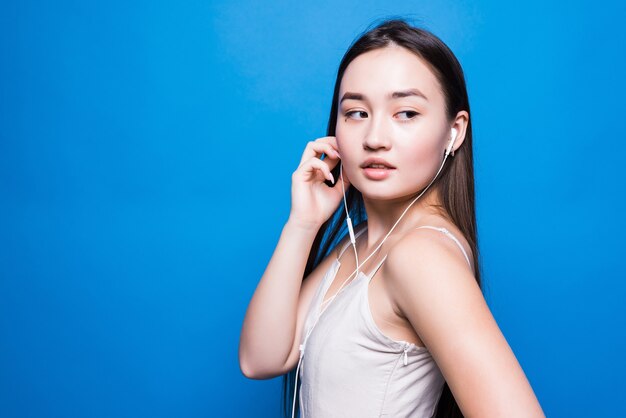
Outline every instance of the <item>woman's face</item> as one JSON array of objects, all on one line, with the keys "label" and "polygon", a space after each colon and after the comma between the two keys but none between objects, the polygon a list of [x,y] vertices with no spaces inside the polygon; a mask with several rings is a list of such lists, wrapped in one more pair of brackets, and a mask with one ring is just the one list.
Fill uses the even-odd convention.
[{"label": "woman's face", "polygon": [[[367,52],[354,59],[345,70],[340,86],[336,136],[344,174],[366,199],[387,200],[411,195],[427,186],[438,170],[451,134],[445,111],[444,98],[436,78],[422,59],[403,47],[391,46]],[[393,168],[366,168],[368,158],[380,158]]]}]

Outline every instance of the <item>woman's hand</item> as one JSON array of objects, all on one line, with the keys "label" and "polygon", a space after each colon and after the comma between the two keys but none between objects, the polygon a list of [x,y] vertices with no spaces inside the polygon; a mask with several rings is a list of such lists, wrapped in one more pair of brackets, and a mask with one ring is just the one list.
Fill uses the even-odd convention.
[{"label": "woman's hand", "polygon": [[[307,228],[318,230],[325,221],[334,213],[342,198],[342,188],[340,183],[331,188],[324,183],[327,179],[334,183],[342,179],[333,179],[331,171],[339,162],[336,137],[332,136],[327,136],[308,142],[302,156],[301,162],[292,175],[292,205],[289,220]],[[343,172],[344,185],[346,193],[350,184],[347,176]],[[320,159],[322,153],[326,155],[324,161]]]}]

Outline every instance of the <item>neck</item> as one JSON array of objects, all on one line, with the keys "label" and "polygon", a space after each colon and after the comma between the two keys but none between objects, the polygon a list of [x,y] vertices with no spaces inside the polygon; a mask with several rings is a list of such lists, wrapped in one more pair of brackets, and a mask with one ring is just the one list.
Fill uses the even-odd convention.
[{"label": "neck", "polygon": [[[364,204],[367,215],[367,245],[366,252],[368,253],[376,248],[398,220],[409,204],[420,194],[419,193],[406,197],[388,200],[376,200],[363,197]],[[393,236],[400,236],[418,224],[427,217],[437,213],[437,207],[441,205],[440,199],[436,189],[431,188],[424,193],[408,210],[397,224],[391,233],[390,238]]]}]

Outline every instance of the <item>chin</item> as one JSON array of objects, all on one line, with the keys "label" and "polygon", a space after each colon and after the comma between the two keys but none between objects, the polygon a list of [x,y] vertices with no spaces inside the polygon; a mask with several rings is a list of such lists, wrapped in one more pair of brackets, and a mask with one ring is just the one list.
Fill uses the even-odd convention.
[{"label": "chin", "polygon": [[403,195],[402,193],[398,193],[383,185],[382,187],[368,187],[361,189],[357,188],[361,193],[364,199],[375,201],[384,201],[393,200],[402,197]]}]

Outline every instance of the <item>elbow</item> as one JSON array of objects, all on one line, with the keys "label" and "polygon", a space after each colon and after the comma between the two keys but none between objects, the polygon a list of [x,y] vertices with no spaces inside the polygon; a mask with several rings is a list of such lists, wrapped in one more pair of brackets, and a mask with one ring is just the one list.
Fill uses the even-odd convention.
[{"label": "elbow", "polygon": [[276,371],[275,369],[267,370],[251,367],[245,360],[240,358],[239,363],[240,370],[243,375],[247,378],[255,380],[265,380],[273,378],[285,374],[285,372],[281,370]]},{"label": "elbow", "polygon": [[253,379],[257,379],[254,368],[250,366],[249,356],[246,355],[245,350],[240,340],[240,344],[238,354],[239,367],[241,372],[246,378]]},{"label": "elbow", "polygon": [[253,379],[258,379],[258,378],[255,372],[248,364],[245,360],[240,357],[239,360],[239,367],[241,372],[246,378]]},{"label": "elbow", "polygon": [[240,363],[240,370],[244,377],[251,379],[254,379],[254,375],[250,370],[245,367]]},{"label": "elbow", "polygon": [[277,364],[273,364],[256,356],[252,355],[255,354],[249,350],[244,349],[241,345],[238,353],[239,367],[242,374],[247,378],[257,380],[264,380],[273,378],[282,375],[286,374],[286,368],[284,363]]},{"label": "elbow", "polygon": [[241,373],[247,378],[255,380],[264,380],[274,376],[269,376],[265,373],[261,372],[248,364],[245,359],[239,358],[239,365]]}]

